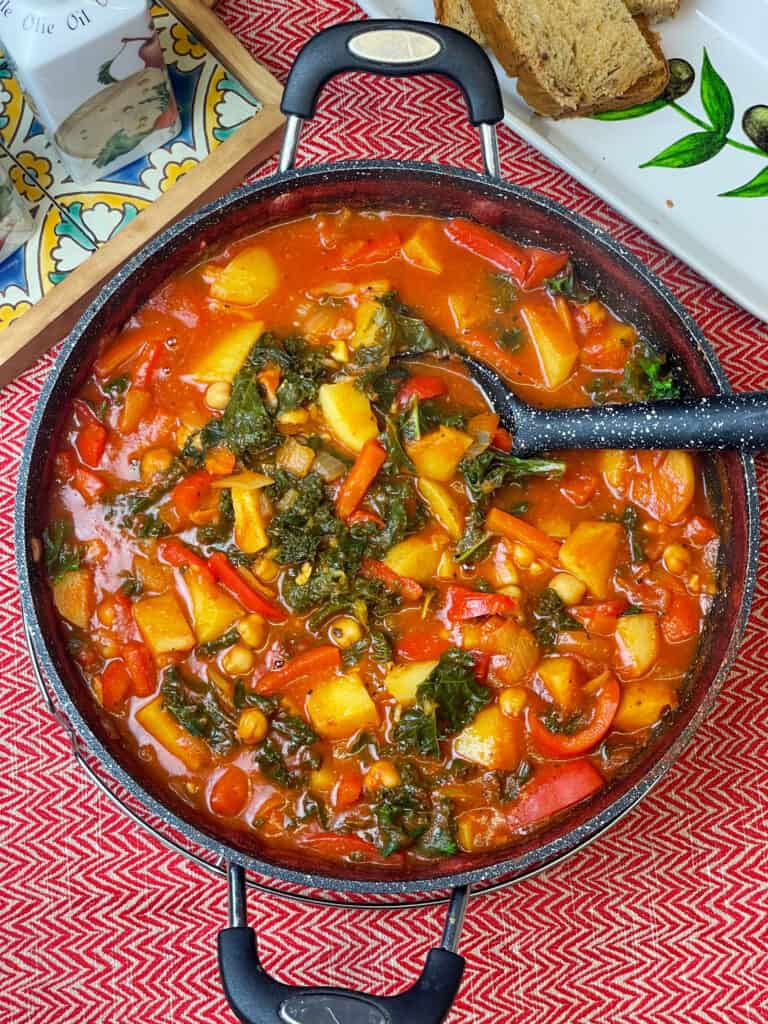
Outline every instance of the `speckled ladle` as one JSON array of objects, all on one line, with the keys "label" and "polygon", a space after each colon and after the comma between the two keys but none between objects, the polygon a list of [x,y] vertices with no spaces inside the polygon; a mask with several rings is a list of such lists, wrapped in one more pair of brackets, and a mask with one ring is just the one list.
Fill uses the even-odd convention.
[{"label": "speckled ladle", "polygon": [[742,393],[638,403],[613,404],[561,409],[538,409],[513,394],[499,374],[486,364],[468,355],[461,354],[462,360],[500,418],[500,424],[512,434],[514,452],[520,455],[559,449],[735,449],[752,451],[768,448],[768,392]]}]

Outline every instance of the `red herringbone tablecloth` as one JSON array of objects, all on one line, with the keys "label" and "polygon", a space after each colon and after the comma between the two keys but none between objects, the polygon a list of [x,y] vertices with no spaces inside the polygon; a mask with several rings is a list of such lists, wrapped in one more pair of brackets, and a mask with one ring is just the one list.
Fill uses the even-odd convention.
[{"label": "red herringbone tablecloth", "polygon": [[[739,660],[714,712],[680,762],[650,797],[604,837],[559,867],[512,889],[472,901],[461,947],[469,963],[451,1024],[690,1024],[764,1024],[768,1019],[768,588],[760,578],[752,618]],[[163,848],[110,805],[76,767],[61,728],[43,711],[24,646],[12,550],[12,516],[18,458],[30,413],[52,360],[48,357],[0,393],[0,937],[0,1023],[12,1024],[222,1024],[233,1019],[220,992],[214,940],[225,914],[225,884]],[[361,912],[301,906],[271,897],[250,899],[266,965],[283,978],[298,983],[329,983],[394,993],[412,980],[442,926],[442,909]],[[480,169],[479,147],[455,89],[435,79],[396,81],[347,76],[328,86],[316,121],[301,140],[300,163],[375,155],[435,161]],[[509,180],[534,187],[597,221],[641,257],[676,293],[708,333],[736,389],[768,388],[768,330],[504,128],[500,138],[503,173]],[[362,14],[351,0],[223,0],[219,13],[257,57],[282,77],[303,40],[321,28]],[[768,476],[760,467],[760,490],[764,508]]]}]

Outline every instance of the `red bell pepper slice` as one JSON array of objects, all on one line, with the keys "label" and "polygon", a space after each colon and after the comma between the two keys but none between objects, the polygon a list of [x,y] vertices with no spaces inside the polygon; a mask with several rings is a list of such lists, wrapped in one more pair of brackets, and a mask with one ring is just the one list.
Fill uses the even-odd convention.
[{"label": "red bell pepper slice", "polygon": [[538,767],[532,780],[524,786],[519,799],[506,812],[507,821],[514,827],[522,828],[543,820],[590,796],[603,787],[604,779],[590,761],[583,759],[559,764],[545,764]]},{"label": "red bell pepper slice", "polygon": [[598,602],[593,604],[572,606],[568,612],[587,629],[594,620],[602,618],[616,618],[626,610],[628,606],[627,600],[623,596],[620,598]]},{"label": "red bell pepper slice", "polygon": [[446,616],[449,622],[455,623],[485,616],[511,614],[517,610],[518,602],[508,595],[478,591],[473,591],[463,587],[451,586],[446,590]]},{"label": "red bell pepper slice", "polygon": [[132,691],[136,697],[145,697],[150,695],[154,692],[156,684],[156,673],[151,654],[143,643],[136,641],[131,641],[124,645],[123,655],[128,672],[131,678]]},{"label": "red bell pepper slice", "polygon": [[72,481],[74,487],[78,490],[85,501],[89,504],[107,490],[107,483],[101,475],[79,466],[75,471]]},{"label": "red bell pepper slice", "polygon": [[503,239],[495,233],[470,221],[458,219],[446,222],[445,231],[448,238],[460,247],[489,262],[499,269],[510,275],[517,284],[523,286],[531,265],[531,259],[526,249],[507,239]]},{"label": "red bell pepper slice", "polygon": [[673,592],[669,607],[661,621],[662,634],[669,643],[679,643],[692,638],[698,634],[700,617],[700,605],[698,600],[686,593]]},{"label": "red bell pepper slice", "polygon": [[477,651],[471,652],[474,664],[475,677],[479,683],[485,682],[487,678],[490,666],[491,657],[490,653]]},{"label": "red bell pepper slice", "polygon": [[197,470],[177,483],[170,494],[176,510],[183,519],[188,519],[201,505],[211,492],[212,476],[205,470]]},{"label": "red bell pepper slice", "polygon": [[348,762],[343,767],[330,795],[331,806],[336,810],[341,810],[353,806],[360,798],[363,788],[363,776],[358,766],[353,762]]},{"label": "red bell pepper slice", "polygon": [[365,855],[365,862],[375,861],[393,867],[398,867],[404,863],[404,858],[402,854],[395,853],[387,857],[383,856],[373,844],[353,835],[345,835],[329,832],[303,832],[298,835],[301,846],[307,848],[323,857],[334,858],[343,858],[351,856]]},{"label": "red bell pepper slice", "polygon": [[502,427],[498,427],[491,438],[491,446],[505,453],[511,452],[513,448],[513,440],[512,436],[507,430]]},{"label": "red bell pepper slice", "polygon": [[90,466],[98,466],[106,447],[108,432],[104,425],[94,421],[88,421],[80,429],[75,440],[75,446],[81,461]]},{"label": "red bell pepper slice", "polygon": [[303,677],[310,676],[315,678],[330,674],[340,669],[342,663],[340,650],[335,646],[325,645],[301,653],[292,658],[280,668],[267,672],[257,680],[255,687],[257,693],[265,695],[281,692],[292,683]]},{"label": "red bell pepper slice", "polygon": [[397,641],[396,654],[401,659],[414,661],[438,659],[453,645],[449,639],[432,632],[420,631],[411,633]]},{"label": "red bell pepper slice", "polygon": [[399,575],[382,562],[371,558],[364,558],[361,567],[361,573],[366,577],[378,580],[383,583],[386,587],[399,593],[408,601],[418,601],[423,595],[423,589],[418,582],[410,578]]},{"label": "red bell pepper slice", "polygon": [[595,698],[592,718],[584,728],[572,734],[550,732],[535,712],[529,709],[527,716],[527,723],[530,736],[537,750],[545,756],[566,757],[582,755],[594,747],[607,734],[618,708],[621,696],[620,687],[614,675],[608,670],[587,684],[585,689],[595,692]]},{"label": "red bell pepper slice", "polygon": [[210,577],[211,573],[204,558],[198,555],[184,543],[176,538],[160,539],[157,548],[158,554],[170,565],[181,569],[192,566],[202,572],[206,577]]},{"label": "red bell pepper slice", "polygon": [[154,341],[148,343],[144,349],[145,355],[141,362],[133,374],[133,382],[134,386],[140,389],[145,389],[151,385],[152,378],[161,358],[164,346],[163,341]]},{"label": "red bell pepper slice", "polygon": [[365,443],[349,472],[342,483],[336,497],[336,510],[339,518],[346,520],[353,514],[367,492],[387,458],[387,454],[385,449],[378,440],[372,439]]},{"label": "red bell pepper slice", "polygon": [[125,665],[122,660],[114,660],[109,663],[102,674],[101,683],[101,692],[102,704],[106,710],[114,712],[118,710],[128,696],[131,689],[131,679]]},{"label": "red bell pepper slice", "polygon": [[565,478],[560,485],[560,493],[577,507],[583,507],[591,500],[597,489],[597,478],[590,474],[581,474]]},{"label": "red bell pepper slice", "polygon": [[546,280],[555,276],[565,269],[569,261],[569,255],[564,252],[555,252],[530,246],[526,251],[530,259],[530,266],[523,283],[525,288],[530,289],[540,287]]},{"label": "red bell pepper slice", "polygon": [[697,546],[703,546],[718,536],[711,520],[699,515],[694,515],[688,521],[683,532],[684,538],[691,543]]},{"label": "red bell pepper slice", "polygon": [[400,254],[401,248],[401,236],[393,231],[370,240],[355,240],[343,247],[338,267],[342,269],[352,269],[359,267],[387,261]]},{"label": "red bell pepper slice", "polygon": [[397,394],[397,403],[402,408],[408,405],[415,396],[421,401],[444,396],[447,390],[445,382],[441,377],[425,374],[412,376],[400,389]]},{"label": "red bell pepper slice", "polygon": [[209,559],[207,564],[208,568],[217,580],[230,590],[234,595],[247,610],[260,614],[272,622],[284,622],[288,617],[287,612],[279,605],[263,595],[247,582],[237,569],[222,552],[216,552]]}]

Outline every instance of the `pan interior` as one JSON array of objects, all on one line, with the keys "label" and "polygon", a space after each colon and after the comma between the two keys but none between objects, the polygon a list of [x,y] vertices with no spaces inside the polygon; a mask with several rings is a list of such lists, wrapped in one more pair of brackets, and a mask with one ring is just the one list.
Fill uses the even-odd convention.
[{"label": "pan interior", "polygon": [[734,657],[748,611],[754,581],[757,523],[754,473],[750,459],[733,452],[707,456],[706,479],[722,535],[719,594],[710,613],[679,711],[619,779],[589,802],[516,847],[480,855],[453,857],[405,878],[373,866],[330,864],[303,854],[264,848],[253,835],[219,826],[146,776],[137,758],[120,744],[114,727],[93,701],[63,643],[47,587],[33,558],[30,540],[43,532],[45,509],[36,497],[49,486],[52,454],[69,397],[84,382],[103,339],[114,335],[170,272],[197,262],[204,251],[276,223],[343,206],[472,218],[521,242],[571,252],[581,277],[619,317],[635,325],[640,335],[667,353],[691,392],[712,393],[728,386],[711,349],[688,315],[643,266],[590,223],[534,193],[469,174],[420,165],[364,163],[294,172],[239,190],[164,232],[118,274],[75,327],[36,409],[25,449],[17,507],[17,546],[25,618],[51,684],[70,719],[106,769],[149,809],[210,850],[287,881],[353,891],[428,891],[460,882],[524,876],[571,852],[598,834],[648,791],[673,762],[710,707]]}]

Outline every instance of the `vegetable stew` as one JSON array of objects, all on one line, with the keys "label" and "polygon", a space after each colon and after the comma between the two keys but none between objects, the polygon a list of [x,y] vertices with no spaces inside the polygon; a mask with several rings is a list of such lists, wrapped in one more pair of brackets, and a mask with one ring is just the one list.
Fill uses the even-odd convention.
[{"label": "vegetable stew", "polygon": [[495,367],[525,400],[549,407],[674,397],[679,389],[662,356],[579,281],[568,254],[522,246],[468,221],[344,209],[282,224],[208,254],[193,268],[174,274],[104,346],[70,410],[57,455],[41,554],[67,641],[88,688],[151,773],[186,802],[273,847],[297,847],[325,858],[404,868],[425,860],[506,847],[610,783],[674,712],[716,587],[718,539],[697,457],[685,452],[557,452],[521,459],[456,354],[462,348]]}]

